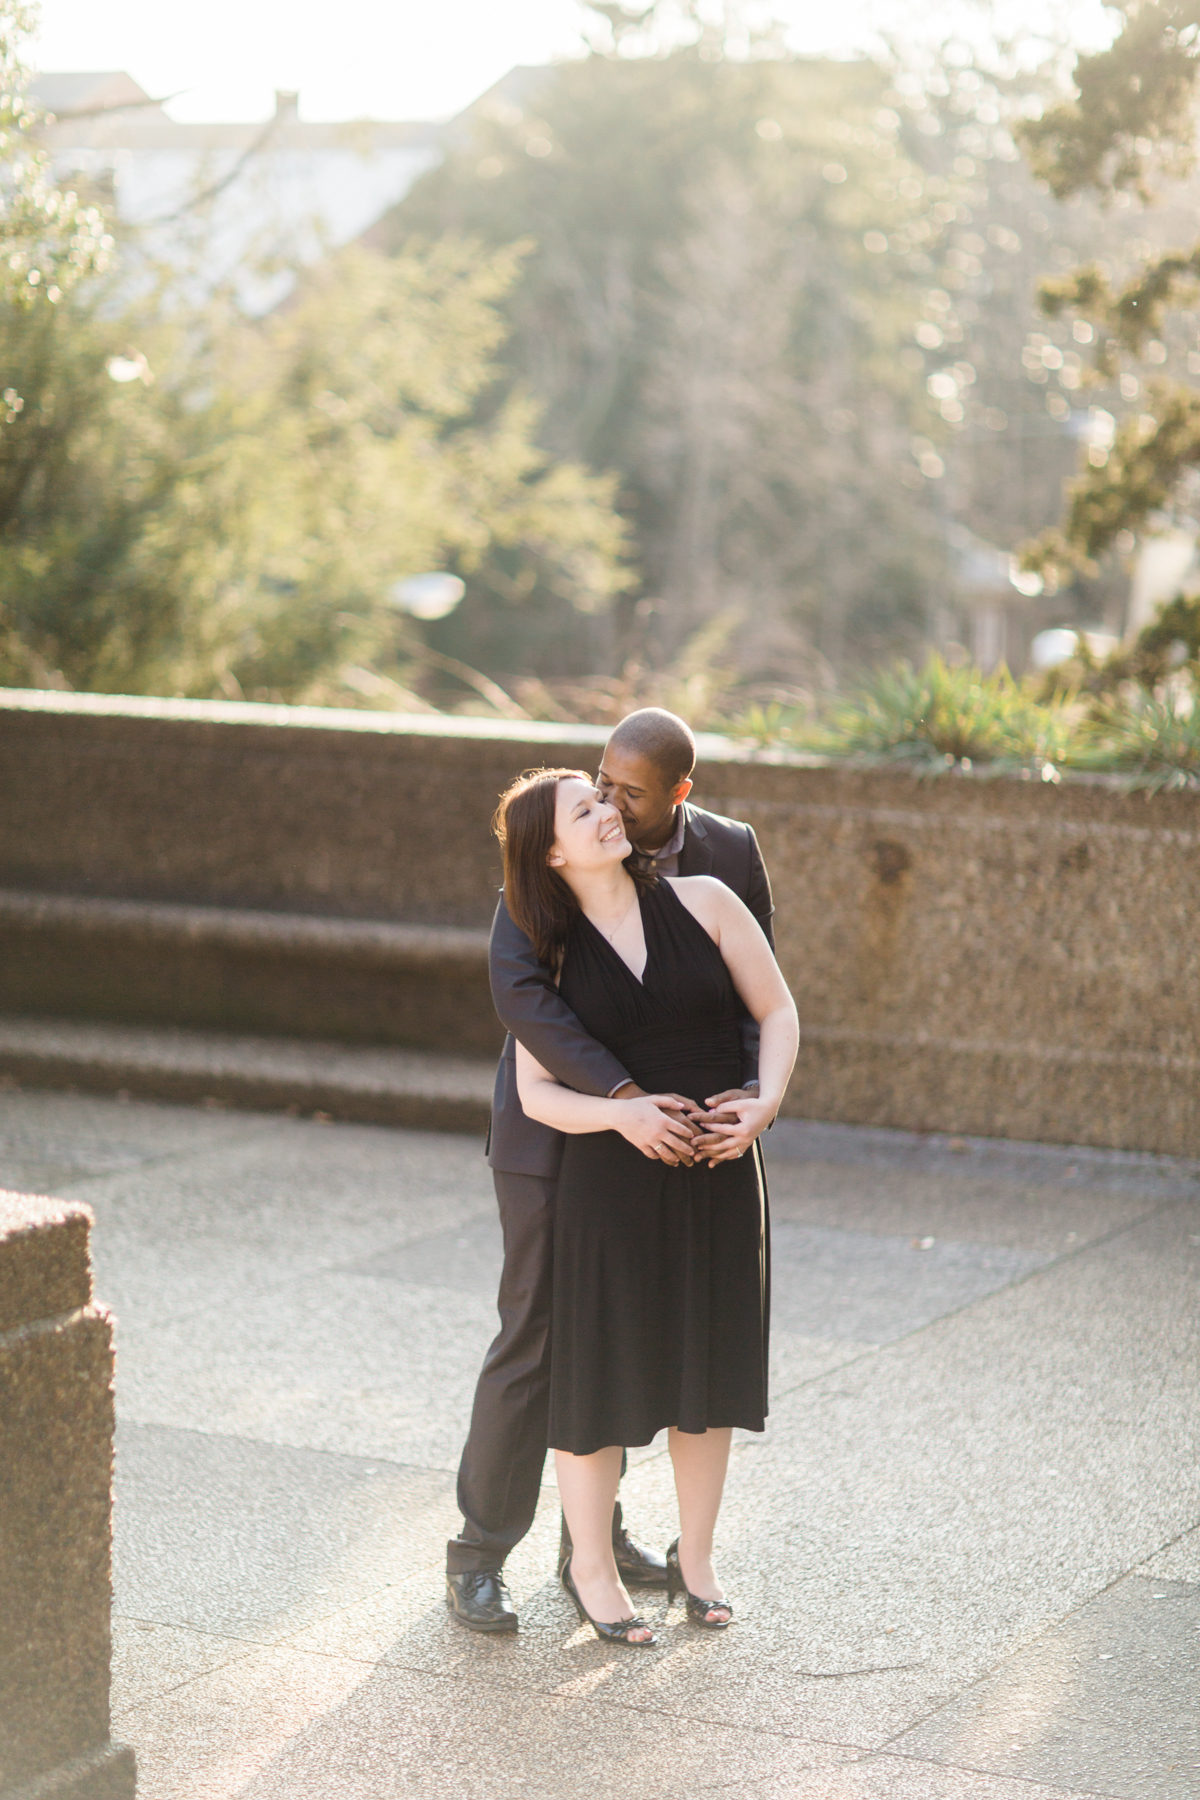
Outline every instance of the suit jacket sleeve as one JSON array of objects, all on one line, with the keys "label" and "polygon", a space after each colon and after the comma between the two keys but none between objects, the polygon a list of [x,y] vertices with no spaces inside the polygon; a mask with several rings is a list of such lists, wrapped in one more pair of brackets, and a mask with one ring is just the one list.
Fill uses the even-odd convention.
[{"label": "suit jacket sleeve", "polygon": [[[768,874],[753,829],[747,825],[749,860],[745,893],[742,897],[762,928],[774,953],[775,947],[772,916],[774,911]],[[758,1023],[744,1012],[740,1025],[743,1085],[759,1078],[759,1057],[760,1031]]]},{"label": "suit jacket sleeve", "polygon": [[774,953],[775,947],[773,924],[774,909],[769,878],[762,855],[752,828],[747,826],[750,855],[750,864],[745,902],[758,921]]},{"label": "suit jacket sleeve", "polygon": [[580,1093],[604,1097],[631,1078],[615,1057],[586,1031],[575,1014],[559,995],[549,970],[540,963],[528,937],[511,919],[502,892],[494,915],[489,948],[489,975],[495,1008],[507,1030],[561,1083]]}]

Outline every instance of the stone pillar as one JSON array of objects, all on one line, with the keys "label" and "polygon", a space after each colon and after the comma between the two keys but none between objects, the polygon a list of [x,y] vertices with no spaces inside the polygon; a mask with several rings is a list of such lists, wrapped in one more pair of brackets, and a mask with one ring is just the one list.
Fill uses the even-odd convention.
[{"label": "stone pillar", "polygon": [[0,1191],[0,1800],[130,1800],[136,1790],[134,1752],[110,1741],[111,1511],[114,1421],[112,1320],[93,1300],[89,1251],[90,1209],[81,1205]]}]

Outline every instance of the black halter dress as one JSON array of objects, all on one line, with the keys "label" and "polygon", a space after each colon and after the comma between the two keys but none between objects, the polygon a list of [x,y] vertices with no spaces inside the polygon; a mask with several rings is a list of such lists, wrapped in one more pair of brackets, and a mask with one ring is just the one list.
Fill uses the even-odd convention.
[{"label": "black halter dress", "polygon": [[[673,1167],[645,1156],[615,1131],[568,1136],[556,1192],[549,1444],[583,1455],[606,1446],[645,1445],[666,1425],[694,1434],[729,1425],[762,1431],[766,1414],[769,1292],[767,1207],[757,1151],[715,1166]],[[559,991],[591,1034],[610,1049],[646,1092],[676,1091],[698,1101],[741,1082],[739,1001],[717,946],[664,880],[639,896],[648,957],[641,982],[582,912],[576,916],[563,966]]]}]

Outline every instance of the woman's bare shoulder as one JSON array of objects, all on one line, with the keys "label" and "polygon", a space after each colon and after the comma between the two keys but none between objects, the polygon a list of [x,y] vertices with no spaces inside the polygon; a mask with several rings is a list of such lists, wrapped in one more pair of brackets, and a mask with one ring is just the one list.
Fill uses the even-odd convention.
[{"label": "woman's bare shoulder", "polygon": [[721,923],[728,911],[727,904],[731,891],[717,878],[707,875],[685,877],[663,877],[682,903],[716,938]]},{"label": "woman's bare shoulder", "polygon": [[701,903],[722,905],[731,895],[731,890],[719,879],[710,875],[663,877],[685,905],[694,900]]},{"label": "woman's bare shoulder", "polygon": [[710,875],[694,875],[692,876],[668,876],[662,877],[681,897],[689,891],[700,893],[724,890],[724,884],[717,878]]}]

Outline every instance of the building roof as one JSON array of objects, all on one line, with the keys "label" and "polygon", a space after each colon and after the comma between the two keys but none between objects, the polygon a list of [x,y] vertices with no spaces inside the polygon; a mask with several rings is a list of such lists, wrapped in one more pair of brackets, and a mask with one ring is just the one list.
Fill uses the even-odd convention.
[{"label": "building roof", "polygon": [[130,150],[247,151],[260,144],[277,149],[309,150],[356,147],[368,152],[391,147],[433,143],[440,129],[432,123],[365,120],[342,122],[311,122],[300,119],[297,93],[278,90],[273,118],[245,123],[176,121],[125,72],[113,71],[93,73],[43,73],[32,79],[29,96],[53,116],[38,132],[47,150]]},{"label": "building roof", "polygon": [[1009,554],[977,536],[959,522],[950,522],[945,529],[945,537],[949,546],[958,590],[969,599],[981,599],[989,597],[1018,598],[1019,594],[1012,580],[1013,560]]},{"label": "building roof", "polygon": [[124,71],[49,73],[37,74],[30,82],[28,91],[37,104],[61,120],[89,116],[119,108],[155,109],[163,118],[160,102],[155,100]]}]

